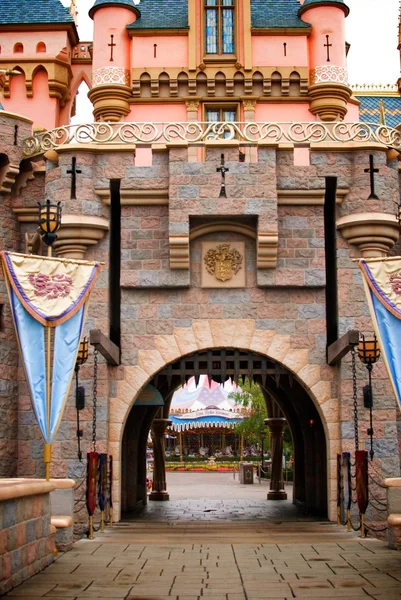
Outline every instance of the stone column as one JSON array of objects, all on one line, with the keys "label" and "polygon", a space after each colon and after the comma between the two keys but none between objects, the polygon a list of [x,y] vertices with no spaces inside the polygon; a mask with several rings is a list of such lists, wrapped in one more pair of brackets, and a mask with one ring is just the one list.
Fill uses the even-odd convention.
[{"label": "stone column", "polygon": [[164,436],[167,428],[172,422],[171,420],[164,418],[158,418],[153,421],[152,426],[153,448],[154,459],[153,474],[153,482],[152,491],[149,497],[150,500],[161,501],[165,501],[169,500],[169,495],[166,489],[165,453],[165,440]]},{"label": "stone column", "polygon": [[[255,122],[255,116],[256,100],[244,100],[243,103],[244,116],[244,120],[246,123],[251,122]],[[251,147],[247,146],[245,149],[246,162],[258,162],[257,153],[257,147]]]},{"label": "stone column", "polygon": [[272,455],[272,469],[270,486],[270,490],[267,495],[267,500],[276,500],[287,499],[287,493],[285,493],[282,469],[283,443],[283,431],[286,420],[283,418],[269,418],[264,421],[270,429],[271,457]]},{"label": "stone column", "polygon": [[[194,100],[186,101],[187,115],[187,122],[195,122],[199,121],[198,116],[199,101]],[[197,162],[199,159],[198,147],[190,146],[188,149],[188,162]]]}]

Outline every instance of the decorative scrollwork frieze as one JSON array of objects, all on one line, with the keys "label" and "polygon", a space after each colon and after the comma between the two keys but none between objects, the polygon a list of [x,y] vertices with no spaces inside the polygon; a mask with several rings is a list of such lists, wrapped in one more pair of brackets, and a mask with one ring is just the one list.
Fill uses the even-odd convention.
[{"label": "decorative scrollwork frieze", "polygon": [[353,123],[343,122],[285,122],[281,123],[261,122],[196,122],[155,123],[105,122],[65,126],[36,134],[24,140],[25,157],[35,156],[68,144],[164,144],[180,142],[197,145],[214,141],[236,140],[242,144],[253,145],[260,143],[269,143],[276,144],[284,142],[309,144],[314,143],[331,142],[343,144],[351,142],[367,143],[372,142],[401,151],[401,131],[380,124],[357,122]]},{"label": "decorative scrollwork frieze", "polygon": [[311,70],[310,75],[310,81],[311,85],[323,83],[339,83],[348,86],[348,74],[346,69],[342,67],[333,65],[321,65],[323,66],[318,66]]},{"label": "decorative scrollwork frieze", "polygon": [[101,85],[105,85],[116,84],[130,86],[130,77],[129,70],[119,67],[105,67],[94,70],[92,74],[92,87],[96,87]]}]

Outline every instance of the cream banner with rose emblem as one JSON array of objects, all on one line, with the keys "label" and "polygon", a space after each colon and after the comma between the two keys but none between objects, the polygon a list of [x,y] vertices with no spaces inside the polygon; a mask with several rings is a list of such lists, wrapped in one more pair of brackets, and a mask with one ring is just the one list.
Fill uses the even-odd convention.
[{"label": "cream banner with rose emblem", "polygon": [[99,264],[82,261],[76,261],[7,252],[0,252],[1,255],[17,338],[33,406],[45,443],[51,445],[61,420],[69,390],[85,319],[90,293],[99,272]]},{"label": "cream banner with rose emblem", "polygon": [[373,324],[383,357],[398,404],[401,410],[401,257],[380,259],[360,260],[359,265],[362,272],[367,299]]}]

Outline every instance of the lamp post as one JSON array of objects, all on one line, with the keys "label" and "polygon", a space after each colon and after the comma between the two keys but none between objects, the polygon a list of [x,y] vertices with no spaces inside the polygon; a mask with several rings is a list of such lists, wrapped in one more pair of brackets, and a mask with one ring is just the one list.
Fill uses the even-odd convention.
[{"label": "lamp post", "polygon": [[[57,238],[57,232],[61,225],[61,203],[53,204],[48,199],[44,205],[38,203],[39,209],[39,226],[42,233],[42,240],[48,247],[48,257],[52,257],[52,246]],[[51,399],[51,327],[47,325],[46,332],[46,385],[47,431],[50,433]],[[51,447],[51,443],[44,443],[44,459],[46,471],[46,480],[50,480]]]},{"label": "lamp post", "polygon": [[370,455],[372,461],[374,454],[373,445],[373,417],[372,413],[373,407],[372,376],[373,365],[380,359],[380,349],[376,337],[376,336],[367,340],[364,335],[362,335],[358,347],[358,355],[362,363],[365,364],[368,371],[368,378],[369,382],[368,385],[363,388],[364,407],[369,409],[370,413],[370,426],[366,433],[370,436]]},{"label": "lamp post", "polygon": [[80,342],[75,366],[76,384],[76,400],[77,422],[77,429],[78,451],[78,458],[81,463],[82,459],[82,455],[80,443],[81,439],[83,435],[83,431],[80,429],[80,419],[79,415],[80,411],[85,407],[85,391],[83,387],[79,387],[79,371],[81,366],[87,361],[89,352],[88,347],[88,340],[86,336]]},{"label": "lamp post", "polygon": [[263,431],[260,433],[261,441],[261,449],[262,453],[261,460],[261,467],[263,473],[264,467],[264,442],[266,437],[266,433],[267,432]]}]

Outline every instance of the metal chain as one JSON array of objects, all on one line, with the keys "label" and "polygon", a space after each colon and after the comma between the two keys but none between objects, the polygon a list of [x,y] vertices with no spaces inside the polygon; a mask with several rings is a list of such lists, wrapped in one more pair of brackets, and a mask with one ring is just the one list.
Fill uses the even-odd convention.
[{"label": "metal chain", "polygon": [[98,364],[98,351],[95,347],[94,352],[94,366],[93,389],[93,411],[92,434],[92,451],[96,451],[96,430],[97,422],[96,424],[97,416],[97,386]]},{"label": "metal chain", "polygon": [[358,402],[357,385],[356,362],[356,351],[354,346],[351,351],[352,357],[352,366],[353,388],[353,398],[354,416],[355,438],[355,450],[359,450],[358,416]]}]

